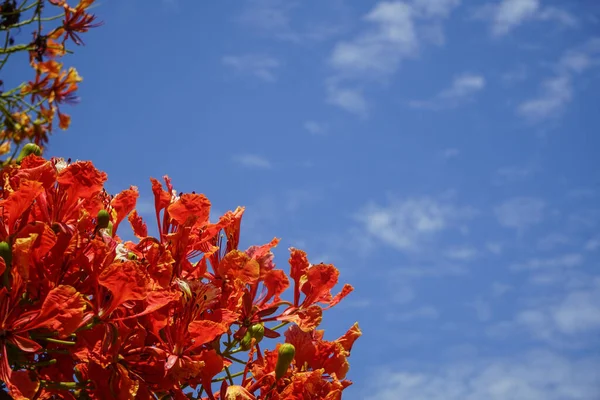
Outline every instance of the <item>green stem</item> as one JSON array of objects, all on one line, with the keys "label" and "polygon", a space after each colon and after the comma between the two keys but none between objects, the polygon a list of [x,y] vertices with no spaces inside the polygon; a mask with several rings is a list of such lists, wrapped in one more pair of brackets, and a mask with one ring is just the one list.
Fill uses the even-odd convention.
[{"label": "green stem", "polygon": [[277,330],[287,325],[288,324],[290,323],[286,321],[287,322],[283,322],[272,328],[269,329],[273,330]]},{"label": "green stem", "polygon": [[226,379],[233,378],[243,375],[243,373],[245,372],[241,371],[230,375],[214,379],[211,382],[213,383],[222,381]]},{"label": "green stem", "polygon": [[71,390],[75,389],[84,388],[86,387],[87,382],[77,383],[79,382],[56,382],[52,381],[40,380],[40,385],[46,387],[48,387],[54,389],[58,389]]},{"label": "green stem", "polygon": [[44,340],[50,343],[52,343],[70,346],[74,346],[77,344],[74,342],[68,341],[50,338],[41,338],[39,339]]}]

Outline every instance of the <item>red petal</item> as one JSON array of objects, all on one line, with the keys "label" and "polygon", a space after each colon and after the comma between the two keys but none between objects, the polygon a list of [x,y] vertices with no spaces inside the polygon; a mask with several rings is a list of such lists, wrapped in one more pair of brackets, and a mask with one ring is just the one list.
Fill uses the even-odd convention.
[{"label": "red petal", "polygon": [[224,333],[227,332],[228,328],[226,325],[217,322],[205,320],[191,322],[188,327],[188,331],[194,341],[192,346],[190,346],[189,350],[196,348],[213,340]]},{"label": "red petal", "polygon": [[112,201],[111,200],[111,205],[117,213],[116,221],[113,221],[113,232],[116,232],[119,225],[123,220],[135,207],[138,196],[139,198],[139,193],[137,187],[132,186],[128,189],[123,191],[114,197]]},{"label": "red petal", "polygon": [[39,182],[47,189],[54,185],[56,181],[57,173],[55,168],[53,162],[45,160],[44,158],[33,155],[30,155],[24,159],[19,170],[15,175],[22,181],[27,180]]},{"label": "red petal", "polygon": [[279,301],[281,295],[289,286],[289,280],[286,275],[284,271],[280,270],[272,270],[268,271],[264,277],[263,283],[267,289],[267,294],[265,300],[266,303],[271,297],[275,297],[274,300],[275,302]]},{"label": "red petal", "polygon": [[173,218],[177,223],[181,225],[185,224],[188,218],[193,218],[195,221],[194,225],[199,226],[205,226],[208,222],[211,203],[203,194],[182,194],[179,200],[172,204],[168,208],[168,212],[171,218]]},{"label": "red petal", "polygon": [[345,284],[340,292],[336,295],[333,298],[329,304],[325,309],[325,310],[330,308],[336,305],[344,298],[354,290],[354,289],[351,285],[347,284]]},{"label": "red petal", "polygon": [[22,181],[18,189],[10,194],[7,199],[0,201],[0,210],[2,218],[10,233],[13,233],[14,224],[33,203],[33,202],[44,190],[42,185],[40,182],[26,181]]},{"label": "red petal", "polygon": [[13,372],[10,380],[11,381],[7,382],[6,381],[9,393],[14,400],[28,400],[34,398],[36,393],[39,389],[40,385],[39,381],[33,380],[29,371],[21,370]]},{"label": "red petal", "polygon": [[30,330],[43,327],[58,332],[60,336],[65,336],[74,332],[79,326],[83,319],[83,313],[85,309],[85,302],[83,296],[74,288],[70,286],[62,285],[51,290],[44,301],[41,308],[40,313],[36,318],[20,329],[23,331]]},{"label": "red petal", "polygon": [[136,300],[141,300],[145,299],[148,293],[148,289],[149,279],[147,274],[140,267],[135,261],[127,261],[125,262],[114,262],[101,273],[98,281],[100,285],[104,286],[110,290],[113,296],[111,303],[109,308],[104,310],[104,314],[109,314],[119,306],[127,301]]},{"label": "red petal", "polygon": [[285,321],[294,322],[301,329],[306,332],[312,331],[321,323],[322,319],[322,309],[317,305],[313,305],[305,309],[300,309],[295,313],[291,315],[278,317],[277,319],[281,321]]},{"label": "red petal", "polygon": [[134,235],[139,238],[142,239],[148,236],[147,226],[142,219],[138,214],[136,210],[132,210],[134,211],[129,215],[129,221],[131,225]]},{"label": "red petal", "polygon": [[226,276],[230,278],[239,280],[244,283],[254,283],[259,278],[260,268],[258,263],[256,260],[252,259],[244,252],[237,250],[232,250],[224,256],[219,265],[218,271],[221,276]]},{"label": "red petal", "polygon": [[362,333],[357,322],[342,336],[335,341],[341,344],[343,348],[347,351],[351,351],[352,347],[354,343],[362,334]]},{"label": "red petal", "polygon": [[36,342],[30,339],[23,336],[16,335],[12,335],[9,341],[11,342],[24,352],[29,352],[31,353],[39,351],[43,347]]},{"label": "red petal", "polygon": [[302,286],[302,291],[306,296],[304,303],[305,306],[316,302],[324,302],[328,303],[332,301],[331,290],[338,282],[339,272],[333,265],[323,264],[317,264],[308,269],[307,274],[307,281]]},{"label": "red petal", "polygon": [[80,199],[88,199],[100,193],[107,178],[106,173],[98,171],[91,162],[84,162],[80,161],[69,165],[60,173],[57,180],[59,184],[67,190],[68,200],[72,205]]}]

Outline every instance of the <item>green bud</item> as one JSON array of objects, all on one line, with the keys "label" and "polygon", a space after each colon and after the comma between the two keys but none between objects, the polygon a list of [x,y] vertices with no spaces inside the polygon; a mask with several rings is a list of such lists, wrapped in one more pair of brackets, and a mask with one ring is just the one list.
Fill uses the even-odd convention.
[{"label": "green bud", "polygon": [[12,251],[10,246],[7,242],[3,241],[4,242],[0,242],[0,257],[4,259],[6,265],[9,267],[11,266],[12,258]]},{"label": "green bud", "polygon": [[259,323],[252,325],[249,330],[251,334],[252,338],[256,339],[256,342],[259,343],[261,342],[264,336],[265,329],[263,323]]},{"label": "green bud", "polygon": [[110,222],[110,217],[109,212],[103,209],[98,212],[97,217],[97,227],[100,229],[104,229],[108,227]]},{"label": "green bud", "polygon": [[244,336],[240,342],[240,346],[242,350],[246,351],[250,349],[251,348],[252,340],[252,335],[250,331],[251,330],[247,330]]},{"label": "green bud", "polygon": [[276,364],[275,371],[276,379],[282,378],[286,373],[290,365],[294,358],[295,354],[295,347],[291,344],[285,343],[280,346],[278,353],[278,356]]},{"label": "green bud", "polygon": [[42,152],[40,147],[37,145],[33,143],[29,143],[24,146],[19,155],[17,159],[17,163],[21,163],[25,157],[29,156],[30,154],[34,154],[38,156],[41,156]]},{"label": "green bud", "polygon": [[132,260],[133,261],[137,260],[137,258],[136,254],[132,252],[128,252],[127,257],[128,260]]}]

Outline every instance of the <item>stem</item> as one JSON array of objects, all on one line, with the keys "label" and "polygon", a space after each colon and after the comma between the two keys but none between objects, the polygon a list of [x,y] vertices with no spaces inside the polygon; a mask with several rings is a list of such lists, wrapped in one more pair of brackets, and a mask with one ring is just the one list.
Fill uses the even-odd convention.
[{"label": "stem", "polygon": [[232,377],[228,367],[225,367],[226,373],[229,380],[230,385],[231,385],[235,384],[233,382],[233,377]]},{"label": "stem", "polygon": [[85,388],[87,384],[87,382],[80,382],[82,383],[74,382],[56,382],[52,381],[40,380],[40,384],[41,386],[48,387],[54,389],[59,389],[70,390],[74,389]]},{"label": "stem", "polygon": [[281,328],[287,325],[288,324],[290,323],[286,321],[284,322],[283,322],[272,328],[269,329],[274,330],[276,330]]},{"label": "stem", "polygon": [[243,375],[243,373],[245,372],[241,371],[230,375],[218,378],[212,380],[211,383],[219,382],[225,380],[225,379],[234,378]]},{"label": "stem", "polygon": [[50,338],[41,338],[39,339],[44,340],[50,343],[52,343],[70,346],[74,346],[77,344],[74,342],[68,341]]}]

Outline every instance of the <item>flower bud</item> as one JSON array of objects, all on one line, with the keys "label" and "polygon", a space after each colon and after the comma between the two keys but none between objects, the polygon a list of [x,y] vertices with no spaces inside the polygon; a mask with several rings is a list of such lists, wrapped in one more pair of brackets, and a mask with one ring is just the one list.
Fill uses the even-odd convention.
[{"label": "flower bud", "polygon": [[291,344],[285,343],[280,346],[278,352],[278,356],[275,369],[275,373],[276,379],[279,379],[285,375],[290,365],[294,358],[295,354],[295,347]]},{"label": "flower bud", "polygon": [[0,257],[4,259],[5,262],[7,267],[11,266],[12,258],[12,251],[10,246],[7,242],[3,241],[1,242],[0,243]]},{"label": "flower bud", "polygon": [[98,212],[97,217],[97,225],[98,229],[104,229],[108,227],[110,222],[110,217],[109,213],[105,210],[103,209]]},{"label": "flower bud", "polygon": [[249,330],[251,334],[252,338],[256,339],[256,342],[259,343],[261,342],[264,336],[265,329],[263,323],[259,323],[252,325]]},{"label": "flower bud", "polygon": [[243,351],[246,351],[250,349],[251,348],[252,340],[252,335],[250,331],[251,330],[247,330],[244,336],[240,342],[240,346]]},{"label": "flower bud", "polygon": [[33,143],[29,143],[24,146],[19,155],[17,159],[17,163],[21,163],[25,157],[29,156],[30,154],[34,154],[38,156],[41,156],[42,152],[40,147],[37,145]]}]

